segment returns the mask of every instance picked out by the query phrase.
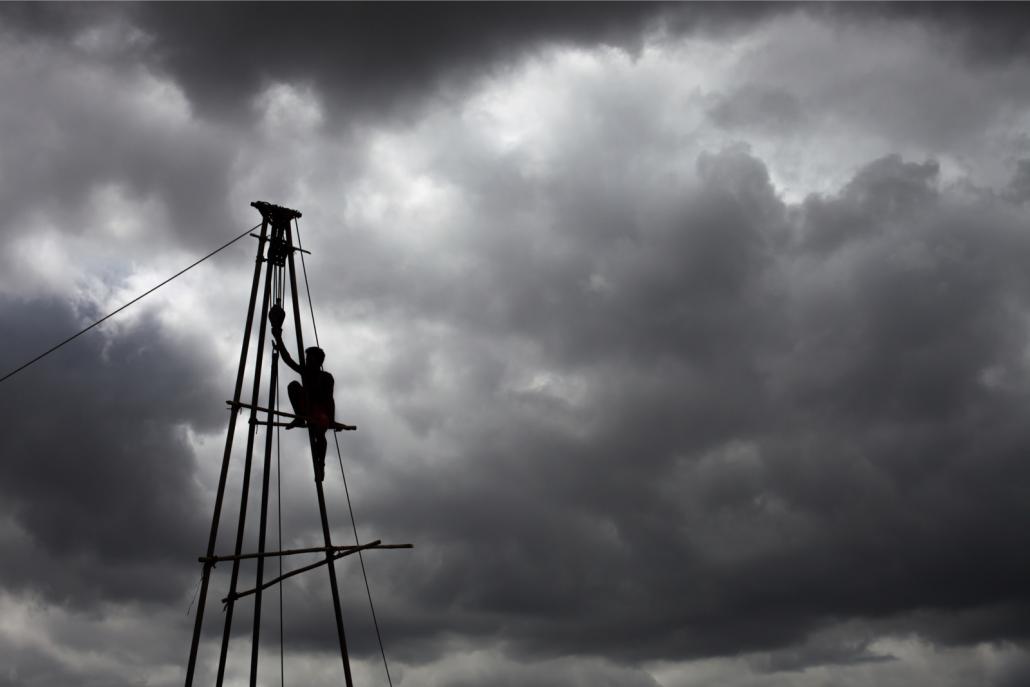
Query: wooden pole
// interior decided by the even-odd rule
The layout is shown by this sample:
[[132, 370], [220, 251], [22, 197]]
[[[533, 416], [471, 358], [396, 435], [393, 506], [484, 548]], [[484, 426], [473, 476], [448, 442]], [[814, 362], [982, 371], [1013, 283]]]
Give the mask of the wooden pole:
[[[332, 553], [328, 551], [332, 546], [331, 537], [329, 529], [322, 483], [316, 480], [315, 484], [326, 552], [326, 559], [333, 602], [346, 687], [353, 687], [348, 651], [340, 603], [339, 593]], [[300, 314], [294, 255], [294, 251], [288, 250], [289, 277], [298, 351], [296, 359], [302, 368], [305, 363], [305, 359]], [[309, 441], [314, 459], [315, 430], [309, 427]], [[287, 245], [292, 248], [292, 231], [290, 225], [286, 225]]]
[[[265, 444], [262, 481], [258, 550], [253, 618], [250, 682], [251, 687], [256, 687], [257, 678], [261, 620], [264, 564], [264, 555], [266, 539], [267, 517], [271, 464], [273, 431], [270, 426], [265, 429]], [[273, 348], [268, 396], [268, 408], [276, 408], [279, 354], [277, 350]], [[270, 422], [272, 415], [270, 411], [268, 415]]]
[[[241, 396], [253, 323], [253, 318], [263, 258], [263, 250], [267, 235], [268, 221], [263, 217], [257, 252], [240, 358], [234, 392], [234, 402], [238, 403]], [[229, 421], [221, 465], [207, 550], [207, 558], [211, 559], [214, 555], [227, 476], [236, 423], [236, 413], [233, 413]], [[212, 563], [204, 563], [197, 605], [194, 628], [185, 679], [185, 687], [192, 687], [208, 589]]]
[[[271, 288], [272, 262], [266, 259], [266, 267], [261, 320], [258, 330], [258, 337], [254, 367], [254, 374], [251, 406], [257, 407], [259, 399], [267, 319], [265, 315], [269, 309], [269, 297]], [[244, 467], [240, 511], [234, 552], [238, 556], [242, 549], [251, 472], [255, 430], [256, 410], [251, 408], [250, 419], [251, 423], [248, 429]], [[216, 679], [216, 687], [221, 687], [223, 683], [234, 608], [234, 604], [230, 600], [225, 610], [225, 618]], [[230, 579], [230, 597], [234, 594], [238, 583], [239, 563], [238, 559], [233, 561]]]

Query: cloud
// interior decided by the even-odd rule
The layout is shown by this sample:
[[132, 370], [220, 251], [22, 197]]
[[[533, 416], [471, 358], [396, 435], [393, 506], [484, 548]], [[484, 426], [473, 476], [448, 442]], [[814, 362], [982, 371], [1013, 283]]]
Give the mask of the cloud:
[[791, 130], [803, 124], [803, 109], [797, 97], [787, 91], [751, 86], [745, 86], [733, 94], [720, 98], [709, 112], [715, 122], [727, 128], [735, 128], [755, 126], [770, 129], [780, 133]]
[[925, 26], [939, 33], [939, 47], [944, 50], [960, 50], [966, 59], [974, 63], [995, 65], [1022, 60], [1026, 54], [1025, 48], [1029, 36], [1026, 28], [1027, 9], [1016, 3], [1000, 4], [985, 11], [971, 3], [953, 3], [941, 6], [861, 5], [824, 5], [819, 11], [831, 15], [835, 14], [846, 22], [857, 20], [868, 22], [873, 30], [882, 29], [886, 23], [904, 21]]
[[478, 651], [464, 654], [446, 664], [425, 666], [403, 673], [403, 679], [429, 685], [479, 685], [485, 682], [506, 686], [527, 685], [555, 686], [560, 685], [625, 685], [635, 687], [652, 687], [658, 684], [650, 675], [643, 671], [624, 667], [600, 659], [580, 659], [572, 657], [534, 663], [516, 662], [490, 651]]
[[[503, 634], [515, 652], [602, 651], [636, 659], [788, 645], [843, 615], [877, 619], [935, 606], [953, 610], [994, 603], [999, 581], [980, 577], [990, 572], [964, 562], [970, 551], [1007, 546], [991, 535], [1017, 518], [1018, 498], [996, 500], [989, 514], [974, 496], [945, 498], [979, 464], [985, 485], [1010, 469], [1022, 437], [1015, 415], [1023, 379], [1019, 303], [1025, 291], [1017, 266], [1025, 256], [1020, 209], [990, 192], [944, 184], [937, 161], [909, 162], [894, 154], [868, 163], [837, 191], [793, 205], [782, 201], [764, 162], [740, 146], [697, 156], [694, 171], [665, 177], [667, 159], [651, 158], [650, 130], [628, 145], [621, 167], [588, 165], [597, 143], [623, 133], [615, 116], [562, 139], [542, 166], [513, 154], [454, 144], [442, 115], [431, 124], [438, 138], [426, 148], [372, 142], [380, 152], [403, 150], [400, 171], [382, 180], [421, 190], [438, 215], [382, 215], [360, 201], [361, 181], [348, 205], [353, 233], [365, 239], [347, 259], [352, 269], [316, 283], [331, 309], [354, 319], [326, 337], [343, 347], [346, 404], [366, 428], [391, 427], [350, 449], [369, 467], [368, 528], [430, 543], [442, 552], [416, 550], [414, 587], [401, 558], [379, 563], [386, 597], [402, 594], [385, 616], [399, 655], [421, 660], [438, 649], [422, 640], [423, 618], [449, 617], [448, 631], [472, 638]], [[363, 396], [375, 377], [387, 381], [391, 394]], [[381, 154], [365, 169], [373, 179], [386, 164]], [[924, 631], [943, 638], [947, 622]], [[1002, 637], [1013, 629], [1006, 621], [995, 626]]]
[[[721, 7], [702, 13], [688, 9], [636, 3], [613, 3], [591, 8], [573, 3], [553, 3], [537, 6], [497, 3], [483, 6], [447, 4], [431, 7], [408, 3], [385, 6], [330, 5], [306, 8], [303, 14], [285, 6], [266, 5], [252, 8], [208, 7], [187, 13], [157, 6], [140, 8], [136, 21], [157, 37], [155, 51], [162, 65], [204, 106], [232, 110], [251, 93], [277, 81], [308, 81], [325, 94], [334, 109], [345, 120], [392, 113], [404, 118], [422, 99], [441, 89], [461, 88], [470, 80], [504, 68], [522, 55], [550, 45], [611, 45], [631, 51], [638, 50], [646, 34], [672, 25], [679, 32], [703, 26], [709, 30], [749, 23], [769, 12], [764, 8]], [[267, 46], [276, 55], [274, 60], [254, 61], [252, 45]], [[214, 72], [207, 67], [213, 58], [223, 67]], [[243, 42], [234, 36], [248, 36]]]
[[34, 36], [5, 34], [0, 50], [3, 66], [0, 76], [8, 96], [0, 107], [0, 127], [5, 131], [4, 182], [0, 200], [6, 209], [2, 230], [9, 236], [42, 213], [54, 219], [64, 234], [89, 233], [94, 228], [90, 211], [105, 194], [121, 193], [132, 201], [152, 203], [149, 221], [152, 241], [163, 230], [186, 242], [210, 235], [214, 228], [227, 225], [231, 217], [224, 199], [234, 156], [231, 139], [224, 128], [196, 120], [190, 100], [179, 86], [141, 63], [112, 60], [105, 53], [107, 43], [135, 40], [129, 27], [105, 25], [109, 33], [81, 32], [78, 40], [57, 45]]
[[[10, 366], [185, 265], [212, 226], [247, 226], [247, 202], [260, 197], [300, 207], [316, 314], [342, 417], [362, 429], [341, 439], [361, 537], [415, 543], [416, 549], [366, 556], [387, 649], [410, 683], [606, 684], [930, 683], [952, 667], [1000, 684], [1022, 678], [1026, 629], [1025, 460], [1027, 244], [1020, 60], [986, 61], [942, 49], [939, 37], [961, 29], [927, 20], [873, 33], [875, 19], [816, 9], [709, 10], [614, 6], [401, 8], [342, 7], [160, 8], [19, 12], [31, 35], [6, 36], [0, 51], [32, 68], [1, 73], [17, 97], [1, 106], [8, 202], [0, 319], [8, 324]], [[12, 618], [37, 599], [52, 617], [41, 634], [7, 627], [4, 647], [29, 647], [8, 680], [132, 681], [136, 666], [159, 666], [158, 682], [176, 683], [190, 627], [185, 616], [208, 523], [251, 261], [228, 252], [137, 309], [9, 381], [0, 537]], [[292, 667], [310, 683], [330, 682], [338, 669], [323, 572], [289, 583], [285, 624]], [[320, 534], [302, 438], [286, 432], [282, 441], [283, 546], [318, 544]], [[373, 671], [376, 655], [355, 560], [339, 565], [349, 634], [360, 671]], [[88, 632], [91, 621], [129, 638], [153, 616], [158, 629], [103, 666], [80, 658], [103, 643]], [[331, 455], [327, 491], [334, 531], [345, 542], [348, 511]], [[229, 491], [219, 550], [229, 548], [238, 492]], [[208, 607], [212, 634], [227, 571], [220, 565]], [[245, 652], [249, 610], [240, 604], [235, 651]], [[200, 671], [209, 671], [213, 642], [206, 642]], [[248, 42], [221, 43], [230, 28]], [[238, 449], [229, 484], [241, 481]], [[254, 45], [279, 53], [256, 61]]]
[[[108, 340], [98, 333], [52, 355], [45, 364], [24, 371], [6, 382], [6, 413], [16, 430], [4, 434], [4, 518], [9, 518], [4, 588], [22, 588], [78, 606], [108, 599], [166, 599], [178, 597], [182, 571], [177, 562], [198, 546], [194, 539], [203, 529], [199, 492], [193, 480], [195, 464], [187, 428], [205, 432], [220, 424], [221, 417], [205, 399], [217, 391], [206, 381], [212, 362], [192, 349], [175, 347], [150, 318]], [[67, 306], [54, 302], [6, 302], [3, 307], [4, 320], [22, 325], [11, 330], [5, 369], [28, 355], [40, 335], [52, 340], [76, 327], [79, 321]]]
[[652, 669], [661, 683], [673, 687], [686, 687], [692, 685], [778, 686], [785, 685], [819, 685], [827, 682], [854, 687], [869, 685], [961, 685], [969, 682], [1000, 687], [1016, 684], [1025, 676], [1026, 656], [1017, 645], [982, 645], [959, 649], [943, 649], [913, 638], [884, 639], [876, 643], [874, 650], [888, 652], [895, 660], [854, 663], [846, 666], [812, 666], [804, 670], [769, 674], [754, 665], [763, 665], [770, 656], [758, 655], [701, 661], [688, 664], [655, 665]]

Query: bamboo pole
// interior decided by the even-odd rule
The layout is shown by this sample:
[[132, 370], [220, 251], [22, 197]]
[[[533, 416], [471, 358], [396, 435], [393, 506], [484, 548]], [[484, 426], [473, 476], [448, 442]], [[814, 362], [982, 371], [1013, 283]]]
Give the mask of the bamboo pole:
[[[346, 687], [354, 687], [349, 660], [349, 655], [343, 621], [333, 556], [328, 550], [332, 545], [327, 515], [322, 482], [316, 480], [315, 484], [321, 523], [326, 550], [326, 562], [328, 570], [336, 624]], [[305, 357], [300, 315], [294, 255], [294, 251], [288, 251], [289, 277], [297, 345], [297, 362], [302, 368], [305, 363]], [[314, 457], [314, 431], [309, 427], [309, 443]], [[292, 229], [287, 223], [286, 232], [288, 246], [292, 246]]]
[[[258, 337], [256, 349], [250, 419], [255, 421], [261, 386], [261, 377], [267, 322], [265, 315], [269, 308], [273, 263], [266, 259], [266, 270], [261, 311], [261, 322], [258, 328]], [[250, 482], [255, 433], [253, 424], [247, 434], [247, 441], [243, 474], [240, 509], [235, 546], [237, 556], [242, 550]], [[224, 677], [234, 609], [234, 604], [230, 601], [225, 610], [225, 617], [216, 678], [216, 687], [222, 687]], [[235, 560], [233, 565], [230, 577], [230, 595], [235, 593], [239, 572], [239, 560]]]
[[[268, 221], [263, 217], [257, 252], [240, 358], [234, 392], [234, 401], [238, 404], [241, 396], [251, 335], [253, 326], [253, 318], [263, 259], [263, 250], [267, 235]], [[213, 557], [215, 549], [236, 422], [236, 414], [233, 413], [229, 421], [216, 495], [207, 551], [207, 558]], [[192, 687], [210, 577], [211, 565], [206, 563], [203, 568], [193, 632], [185, 679], [185, 687]]]
[[[256, 589], [252, 625], [252, 641], [250, 683], [251, 687], [257, 686], [258, 659], [260, 640], [262, 601], [262, 587], [265, 557], [260, 554], [257, 558], [255, 585]], [[262, 554], [265, 550], [273, 433], [271, 426], [265, 428], [265, 445], [262, 475], [262, 486], [260, 508], [258, 553]], [[277, 350], [273, 349], [270, 368], [270, 379], [268, 393], [268, 408], [276, 408], [279, 354]], [[274, 265], [270, 277], [277, 278], [277, 269]], [[234, 565], [238, 565], [239, 559], [234, 559]]]

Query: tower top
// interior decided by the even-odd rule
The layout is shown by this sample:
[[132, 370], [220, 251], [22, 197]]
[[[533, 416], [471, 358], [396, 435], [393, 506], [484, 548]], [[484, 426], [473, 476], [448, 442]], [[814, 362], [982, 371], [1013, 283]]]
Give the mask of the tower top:
[[256, 208], [262, 215], [263, 219], [267, 220], [274, 226], [289, 222], [303, 215], [300, 211], [284, 207], [263, 201], [256, 201], [251, 203], [252, 207]]

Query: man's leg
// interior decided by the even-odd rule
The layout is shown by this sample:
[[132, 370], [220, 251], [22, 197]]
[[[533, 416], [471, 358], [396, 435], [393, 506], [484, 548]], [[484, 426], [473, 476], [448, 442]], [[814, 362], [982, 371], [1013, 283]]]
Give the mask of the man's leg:
[[327, 447], [327, 442], [324, 431], [316, 431], [313, 443], [313, 459], [316, 481], [321, 482], [324, 480], [324, 472], [325, 458]]
[[[288, 385], [288, 396], [295, 415], [306, 417], [308, 413], [308, 409], [307, 396], [301, 383], [294, 381]], [[301, 418], [294, 418], [286, 427], [286, 429], [291, 429], [295, 427], [302, 427], [307, 424]]]

